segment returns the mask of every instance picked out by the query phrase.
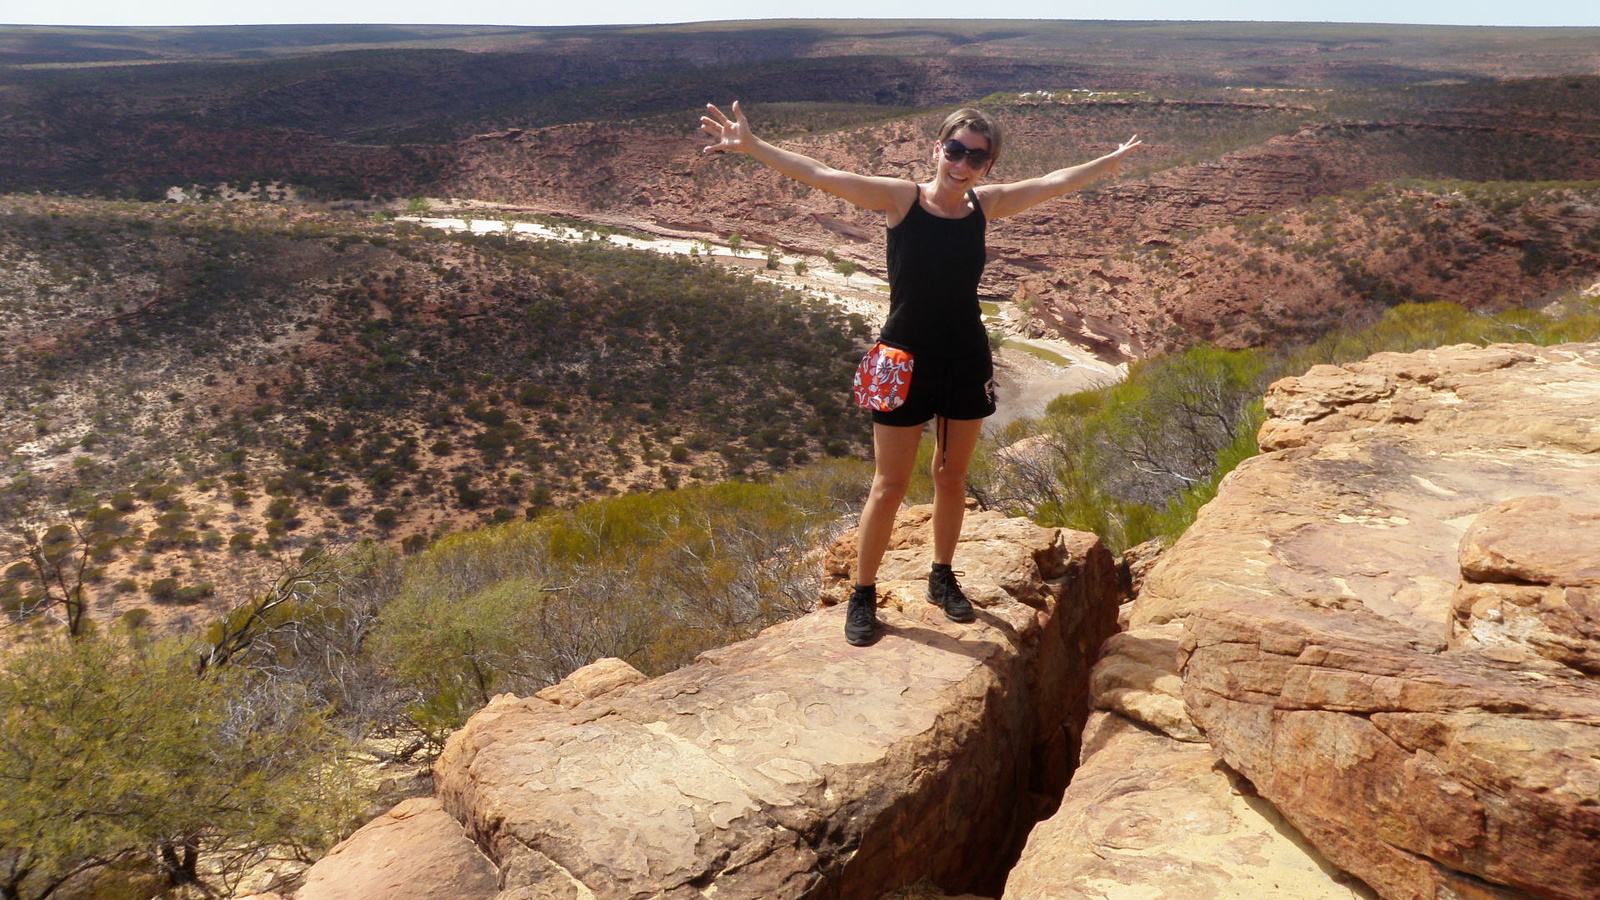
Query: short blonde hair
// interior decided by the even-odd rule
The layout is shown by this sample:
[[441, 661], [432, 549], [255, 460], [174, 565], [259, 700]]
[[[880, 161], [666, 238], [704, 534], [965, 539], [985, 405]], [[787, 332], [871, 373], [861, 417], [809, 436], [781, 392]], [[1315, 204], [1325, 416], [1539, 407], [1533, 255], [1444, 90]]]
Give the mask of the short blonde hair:
[[989, 144], [988, 149], [991, 167], [999, 159], [1002, 147], [1002, 134], [998, 123], [981, 111], [973, 108], [962, 108], [949, 115], [939, 130], [937, 140], [942, 143], [963, 128], [986, 137]]

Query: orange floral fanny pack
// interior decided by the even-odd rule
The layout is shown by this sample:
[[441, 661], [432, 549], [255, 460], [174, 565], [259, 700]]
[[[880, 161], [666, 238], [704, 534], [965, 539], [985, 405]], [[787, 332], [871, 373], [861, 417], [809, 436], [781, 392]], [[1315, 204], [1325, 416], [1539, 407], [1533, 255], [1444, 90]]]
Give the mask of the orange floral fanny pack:
[[861, 360], [854, 375], [853, 390], [856, 405], [864, 409], [887, 412], [896, 409], [905, 402], [910, 388], [914, 360], [912, 352], [879, 341]]

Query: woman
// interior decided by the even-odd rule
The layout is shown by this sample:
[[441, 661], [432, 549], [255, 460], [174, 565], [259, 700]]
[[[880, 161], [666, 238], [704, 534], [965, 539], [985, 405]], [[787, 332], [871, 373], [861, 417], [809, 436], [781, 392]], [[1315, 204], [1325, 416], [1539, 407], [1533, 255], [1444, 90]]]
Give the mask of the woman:
[[926, 596], [953, 622], [971, 622], [975, 615], [951, 568], [965, 507], [965, 476], [985, 418], [995, 411], [992, 361], [976, 293], [986, 257], [986, 222], [1014, 214], [1118, 172], [1122, 158], [1142, 144], [1136, 136], [1098, 160], [1019, 182], [981, 185], [1001, 153], [1001, 134], [995, 122], [979, 111], [962, 108], [947, 118], [930, 149], [936, 172], [926, 183], [846, 172], [756, 138], [736, 101], [730, 118], [710, 103], [701, 129], [715, 141], [704, 152], [743, 152], [786, 176], [886, 215], [890, 312], [881, 334], [883, 341], [913, 353], [911, 389], [903, 404], [890, 412], [873, 411], [875, 475], [858, 527], [856, 576], [846, 615], [845, 635], [856, 646], [872, 644], [878, 636], [875, 587], [878, 567], [890, 540], [894, 519], [906, 493], [925, 424], [935, 419], [933, 560]]

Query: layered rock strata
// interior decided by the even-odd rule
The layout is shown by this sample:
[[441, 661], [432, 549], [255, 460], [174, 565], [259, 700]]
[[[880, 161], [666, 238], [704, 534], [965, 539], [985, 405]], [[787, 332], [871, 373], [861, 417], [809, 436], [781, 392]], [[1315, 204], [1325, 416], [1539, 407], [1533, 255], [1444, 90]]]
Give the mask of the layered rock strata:
[[1182, 560], [1153, 571], [1138, 618], [1159, 619], [1189, 608], [1184, 694], [1190, 710], [1223, 755], [1335, 862], [1391, 898], [1439, 896], [1585, 898], [1600, 896], [1600, 683], [1594, 679], [1595, 502], [1600, 501], [1600, 345], [1504, 346], [1379, 355], [1345, 368], [1320, 367], [1270, 390], [1262, 457], [1240, 471], [1189, 550], [1207, 552], [1221, 530], [1236, 548], [1233, 578], [1180, 587]]
[[[1346, 896], [1369, 889], [1382, 898], [1592, 898], [1600, 896], [1600, 683], [1594, 678], [1600, 477], [1600, 344], [1543, 347], [1510, 345], [1385, 354], [1343, 367], [1321, 366], [1269, 390], [1261, 454], [1232, 473], [1189, 531], [1155, 564], [1129, 614], [1133, 632], [1112, 644], [1097, 679], [1097, 702], [1146, 730], [1102, 724], [1058, 816], [1038, 831], [1007, 887], [1006, 897], [1077, 896], [1069, 888], [1142, 880], [1154, 893], [1101, 891], [1107, 897]], [[1304, 860], [1325, 859], [1366, 885], [1325, 880], [1322, 894], [1265, 889], [1211, 863], [1238, 849], [1184, 850], [1220, 827], [1206, 819], [1184, 828], [1170, 822], [1209, 808], [1187, 793], [1140, 806], [1129, 800], [1182, 777], [1186, 763], [1170, 743], [1136, 751], [1148, 772], [1117, 791], [1099, 787], [1130, 767], [1111, 752], [1124, 743], [1157, 741], [1157, 730], [1188, 736], [1171, 700], [1177, 683], [1189, 718], [1204, 734], [1193, 764], [1213, 753], [1241, 796], [1257, 793], [1309, 845]], [[1169, 858], [1156, 870], [1125, 862], [1133, 850]], [[1057, 882], [1039, 880], [1051, 859]], [[1171, 671], [1153, 664], [1171, 653]]]
[[[1095, 537], [980, 513], [969, 515], [958, 552], [963, 584], [979, 609], [975, 623], [954, 625], [924, 599], [929, 510], [905, 512], [880, 580], [882, 639], [870, 648], [851, 647], [842, 640], [843, 610], [835, 606], [772, 628], [751, 640], [709, 652], [686, 668], [647, 681], [614, 660], [587, 667], [536, 698], [499, 697], [451, 738], [434, 771], [440, 813], [431, 836], [407, 835], [398, 846], [382, 838], [402, 809], [364, 828], [314, 869], [300, 900], [334, 897], [319, 886], [338, 882], [342, 900], [439, 896], [396, 882], [407, 860], [434, 871], [445, 865], [420, 847], [454, 847], [460, 869], [477, 874], [486, 860], [494, 876], [448, 896], [466, 898], [874, 898], [917, 881], [994, 896], [1038, 813], [1052, 802], [1070, 773], [1068, 745], [1084, 724], [1089, 657], [1114, 627], [1118, 599], [1114, 561]], [[848, 558], [849, 536], [829, 554], [834, 563]], [[363, 881], [355, 873], [382, 866], [386, 874]]]

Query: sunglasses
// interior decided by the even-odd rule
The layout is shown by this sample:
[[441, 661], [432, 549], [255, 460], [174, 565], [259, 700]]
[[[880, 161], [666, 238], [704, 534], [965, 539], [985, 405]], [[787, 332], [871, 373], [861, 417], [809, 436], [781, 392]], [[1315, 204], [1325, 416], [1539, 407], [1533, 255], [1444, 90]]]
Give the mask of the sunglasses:
[[992, 159], [988, 150], [980, 148], [969, 148], [956, 139], [948, 139], [942, 143], [942, 152], [946, 161], [954, 163], [965, 157], [968, 167], [975, 170], [983, 168]]

